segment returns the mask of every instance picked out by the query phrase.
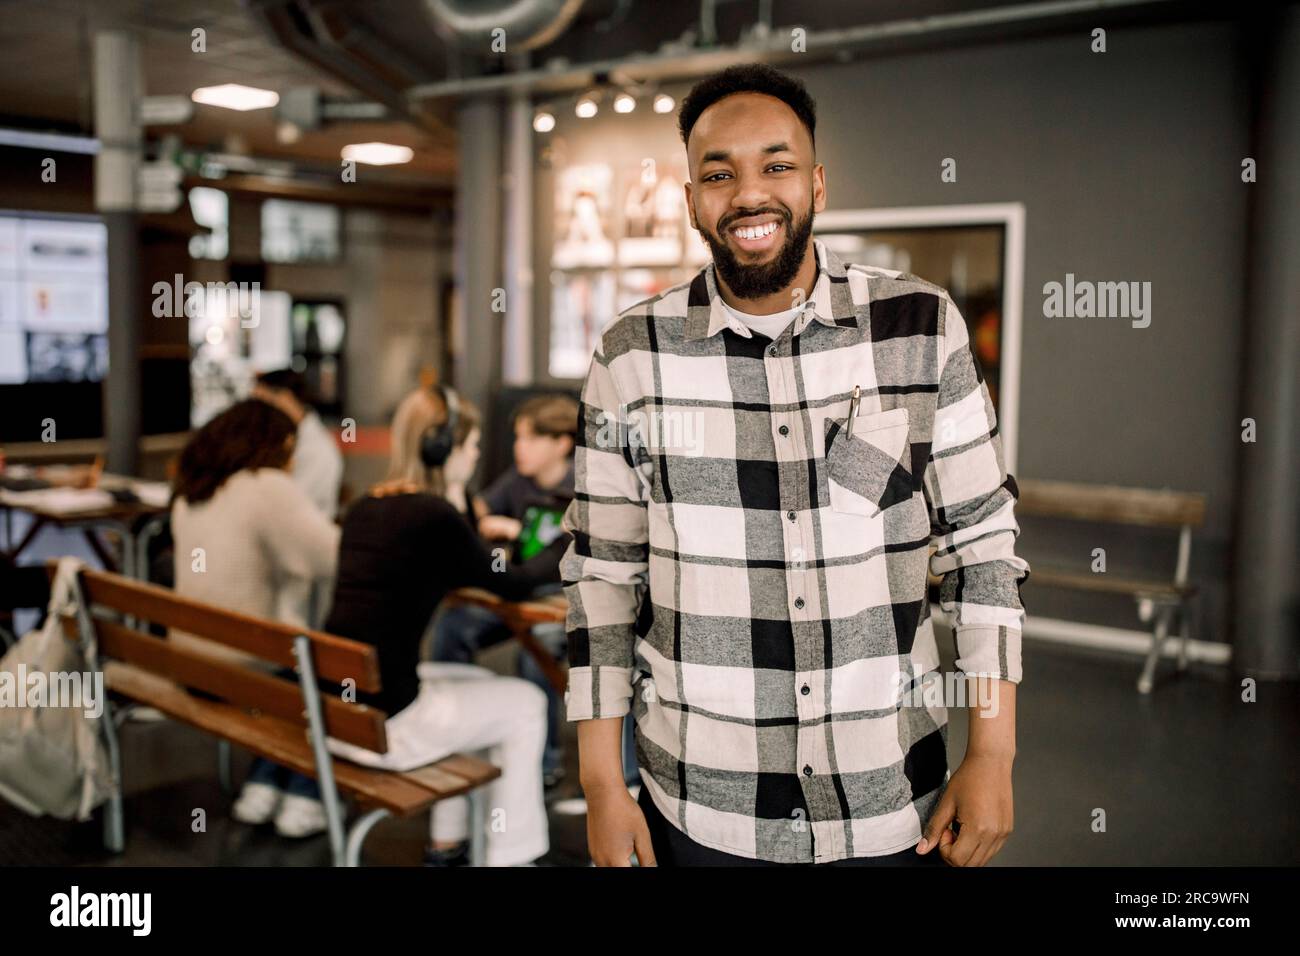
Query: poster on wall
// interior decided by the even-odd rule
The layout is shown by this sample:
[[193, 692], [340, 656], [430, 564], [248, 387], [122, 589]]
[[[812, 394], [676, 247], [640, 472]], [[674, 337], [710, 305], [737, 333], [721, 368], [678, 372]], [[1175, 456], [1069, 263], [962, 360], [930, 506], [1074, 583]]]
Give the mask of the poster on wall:
[[555, 237], [552, 253], [552, 266], [561, 269], [584, 267], [607, 267], [613, 263], [615, 255], [612, 220], [613, 170], [607, 163], [570, 166], [560, 173], [556, 190]]
[[626, 266], [671, 266], [682, 262], [682, 245], [686, 214], [681, 179], [671, 164], [658, 162], [652, 157], [644, 157], [639, 164], [623, 171], [620, 184], [623, 198], [618, 256], [620, 264]]
[[617, 314], [614, 273], [609, 271], [574, 273], [552, 272], [551, 336], [549, 358], [549, 375], [558, 378], [581, 378], [585, 376], [601, 329]]
[[621, 312], [691, 278], [709, 260], [710, 252], [690, 224], [683, 186], [687, 173], [684, 158], [645, 157], [613, 167], [605, 164], [576, 165], [559, 171], [552, 257], [550, 331], [548, 372], [554, 378], [581, 379], [586, 373], [599, 331]]
[[629, 268], [620, 271], [614, 314], [617, 314], [670, 288], [678, 282], [678, 273], [673, 270], [661, 268]]

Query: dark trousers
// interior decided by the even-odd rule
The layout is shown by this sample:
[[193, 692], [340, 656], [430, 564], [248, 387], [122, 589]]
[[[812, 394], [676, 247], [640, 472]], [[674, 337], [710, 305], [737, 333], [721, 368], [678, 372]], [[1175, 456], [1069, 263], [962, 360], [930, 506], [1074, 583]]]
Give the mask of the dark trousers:
[[917, 854], [913, 846], [897, 853], [880, 856], [851, 858], [822, 864], [804, 863], [786, 864], [737, 856], [704, 846], [689, 839], [660, 813], [649, 794], [647, 787], [643, 783], [638, 798], [638, 804], [644, 813], [650, 833], [657, 866], [924, 866], [945, 865], [937, 849], [923, 855]]

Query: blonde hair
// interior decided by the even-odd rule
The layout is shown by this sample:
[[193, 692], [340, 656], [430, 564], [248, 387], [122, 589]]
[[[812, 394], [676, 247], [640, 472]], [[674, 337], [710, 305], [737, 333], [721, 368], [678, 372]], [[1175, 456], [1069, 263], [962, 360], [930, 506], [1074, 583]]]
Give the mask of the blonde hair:
[[[407, 395], [399, 404], [392, 420], [390, 462], [387, 476], [388, 480], [403, 480], [412, 482], [432, 493], [440, 495], [446, 493], [442, 467], [430, 468], [424, 464], [420, 452], [422, 438], [426, 431], [444, 424], [448, 417], [446, 405], [440, 392], [426, 388], [418, 388]], [[459, 448], [479, 424], [480, 418], [477, 408], [465, 398], [459, 396], [457, 421], [453, 436], [454, 446]]]

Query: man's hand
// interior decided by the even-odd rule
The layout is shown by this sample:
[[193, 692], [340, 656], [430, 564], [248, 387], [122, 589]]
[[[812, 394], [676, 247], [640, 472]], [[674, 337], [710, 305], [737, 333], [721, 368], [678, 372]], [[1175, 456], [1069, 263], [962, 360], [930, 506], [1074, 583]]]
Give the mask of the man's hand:
[[514, 541], [520, 536], [523, 527], [521, 521], [502, 515], [486, 515], [480, 519], [478, 527], [481, 535], [488, 540]]
[[620, 782], [606, 787], [584, 788], [587, 804], [587, 831], [590, 856], [597, 867], [631, 867], [630, 856], [634, 850], [640, 866], [656, 866], [648, 827], [644, 814], [625, 786]]
[[[1012, 757], [968, 752], [962, 763], [950, 778], [947, 788], [930, 818], [917, 852], [938, 852], [945, 862], [953, 866], [983, 866], [998, 852], [1013, 829]], [[949, 825], [955, 820], [960, 826], [955, 836]]]

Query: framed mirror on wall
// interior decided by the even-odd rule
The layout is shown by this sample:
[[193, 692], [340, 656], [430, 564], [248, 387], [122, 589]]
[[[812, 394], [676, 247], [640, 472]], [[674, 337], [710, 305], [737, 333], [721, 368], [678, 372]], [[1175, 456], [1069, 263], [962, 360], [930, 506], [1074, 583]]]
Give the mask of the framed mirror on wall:
[[910, 273], [947, 289], [966, 321], [972, 348], [982, 369], [997, 415], [1008, 472], [1016, 472], [1024, 259], [1024, 205], [1018, 203], [824, 211], [816, 216], [813, 233], [843, 260]]

